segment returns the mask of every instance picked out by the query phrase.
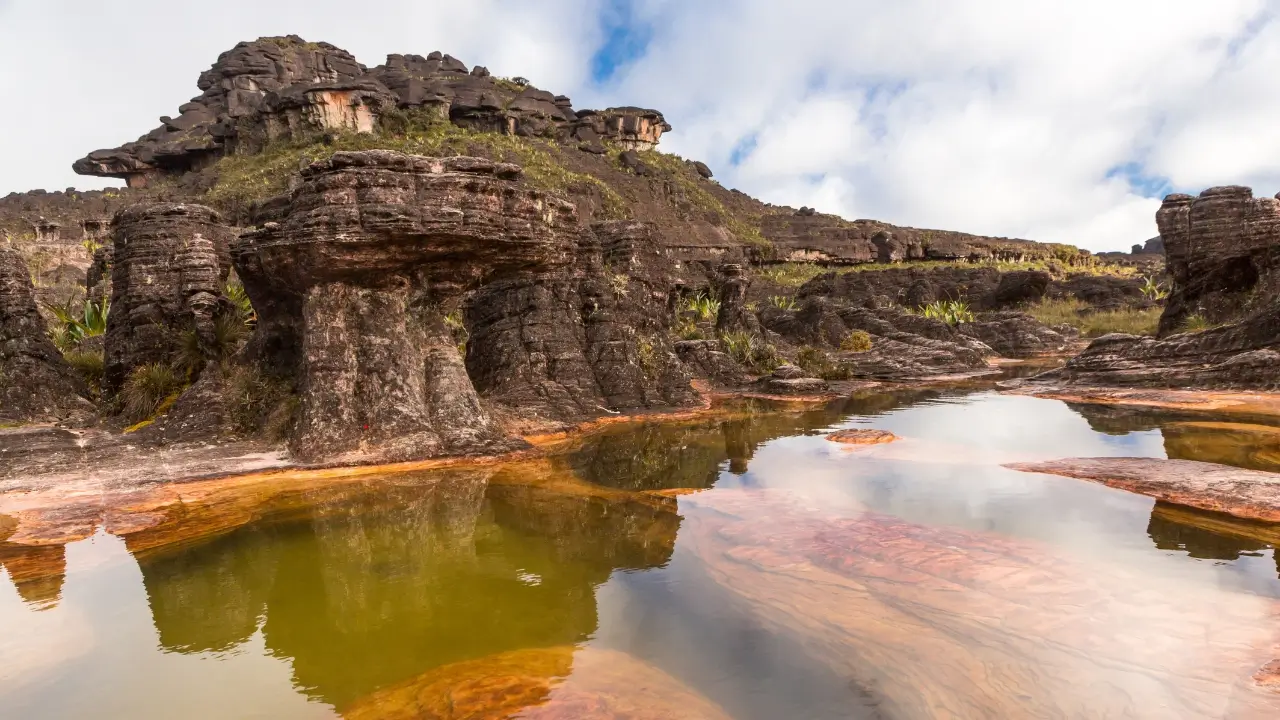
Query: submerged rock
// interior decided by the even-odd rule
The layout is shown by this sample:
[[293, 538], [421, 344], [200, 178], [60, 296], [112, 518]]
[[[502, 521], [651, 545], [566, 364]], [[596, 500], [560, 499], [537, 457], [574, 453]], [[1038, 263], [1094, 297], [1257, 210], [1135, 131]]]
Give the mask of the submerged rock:
[[1280, 522], [1280, 474], [1189, 460], [1172, 460], [1149, 458], [1074, 458], [1044, 462], [1011, 464], [1006, 466], [1020, 471], [1052, 474], [1095, 481], [1113, 487], [1153, 497], [1166, 502], [1268, 522]]
[[1280, 711], [1280, 697], [1254, 674], [1276, 659], [1280, 605], [1270, 598], [1200, 591], [1185, 585], [1154, 585], [1110, 564], [1083, 564], [1034, 541], [963, 529], [925, 526], [868, 510], [840, 518], [778, 491], [718, 490], [681, 499], [690, 507], [680, 539], [731, 599], [732, 607], [744, 609], [765, 629], [800, 640], [808, 654], [848, 679], [851, 691], [885, 717], [1105, 717], [1272, 718]]
[[838, 431], [827, 435], [826, 439], [832, 442], [850, 445], [869, 445], [890, 443], [895, 441], [899, 438], [891, 432], [882, 430], [859, 428]]
[[496, 720], [513, 717], [543, 720], [611, 720], [619, 717], [634, 720], [728, 720], [722, 709], [663, 671], [625, 653], [591, 647], [558, 647], [512, 651], [441, 667], [361, 699], [342, 712], [346, 720]]

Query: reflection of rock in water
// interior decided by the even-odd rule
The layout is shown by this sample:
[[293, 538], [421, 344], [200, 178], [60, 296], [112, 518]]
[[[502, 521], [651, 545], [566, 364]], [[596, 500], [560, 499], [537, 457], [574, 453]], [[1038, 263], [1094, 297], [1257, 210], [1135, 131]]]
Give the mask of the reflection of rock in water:
[[1136, 409], [1129, 407], [1110, 405], [1100, 405], [1066, 402], [1066, 406], [1084, 418], [1093, 431], [1109, 435], [1121, 436], [1134, 432], [1154, 430], [1169, 422], [1176, 420], [1179, 414]]
[[743, 475], [757, 448], [770, 440], [818, 431], [853, 415], [874, 416], [939, 397], [942, 393], [933, 389], [910, 389], [893, 392], [862, 393], [801, 412], [779, 412], [768, 403], [750, 400], [735, 404], [725, 416], [688, 423], [652, 423], [636, 426], [622, 426], [585, 439], [580, 448], [569, 457], [569, 464], [578, 475], [590, 482], [611, 487], [637, 491], [682, 488], [704, 488], [713, 486], [725, 461], [731, 473]]
[[588, 647], [564, 646], [502, 653], [439, 668], [359, 700], [343, 713], [346, 720], [498, 720], [511, 717], [536, 720], [728, 720], [727, 715], [711, 702], [666, 673], [625, 653]]
[[1280, 427], [1241, 423], [1219, 422], [1180, 422], [1170, 424], [1162, 429], [1166, 454], [1169, 458], [1195, 460], [1229, 465], [1251, 469], [1275, 472], [1280, 471]]
[[572, 644], [584, 640], [597, 628], [594, 589], [617, 567], [647, 567], [669, 559], [679, 522], [674, 499], [607, 489], [602, 496], [586, 498], [579, 481], [520, 495], [506, 480], [490, 489], [491, 468], [391, 477], [346, 485], [343, 493], [326, 486], [317, 489], [310, 505], [295, 496], [277, 512], [257, 512], [265, 520], [243, 526], [218, 540], [165, 552], [148, 543], [139, 560], [162, 645], [181, 652], [227, 648], [245, 640], [260, 624], [269, 651], [291, 659], [297, 685], [314, 697], [342, 706], [375, 690], [445, 664], [519, 648]]
[[0, 566], [6, 570], [11, 581], [24, 601], [42, 609], [54, 607], [60, 598], [66, 571], [65, 545], [42, 546], [26, 546], [0, 542]]
[[685, 538], [710, 575], [768, 627], [803, 641], [810, 652], [850, 678], [889, 717], [997, 717], [1272, 718], [1280, 716], [1280, 695], [1257, 688], [1250, 676], [1276, 656], [1280, 608], [1273, 599], [1196, 588], [1159, 586], [1152, 579], [1100, 565], [1084, 567], [1032, 542], [978, 532], [922, 526], [870, 512], [855, 518], [829, 517], [773, 491], [723, 491], [692, 496]]
[[1265, 542], [1243, 537], [1224, 534], [1206, 527], [1207, 522], [1192, 524], [1187, 522], [1186, 511], [1181, 511], [1176, 507], [1158, 501], [1152, 512], [1147, 531], [1156, 547], [1163, 550], [1185, 551], [1189, 556], [1204, 559], [1235, 560], [1243, 553], [1256, 553], [1268, 547]]

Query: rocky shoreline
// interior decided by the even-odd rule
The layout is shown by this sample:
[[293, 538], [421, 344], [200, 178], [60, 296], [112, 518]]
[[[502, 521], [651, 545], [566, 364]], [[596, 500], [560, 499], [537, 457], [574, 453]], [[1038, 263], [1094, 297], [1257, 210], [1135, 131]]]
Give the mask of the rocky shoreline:
[[[936, 384], [989, 373], [1005, 360], [1070, 356], [1063, 366], [1002, 386], [1006, 391], [1085, 402], [1274, 416], [1280, 401], [1280, 201], [1235, 186], [1167, 197], [1156, 217], [1161, 235], [1134, 258], [1101, 260], [1070, 246], [902, 227], [765, 204], [719, 185], [707, 165], [660, 153], [656, 146], [671, 126], [657, 110], [628, 107], [575, 111], [570, 100], [440, 54], [392, 56], [370, 69], [340, 48], [291, 36], [240, 43], [199, 76], [197, 96], [138, 140], [76, 160], [76, 172], [124, 179], [129, 187], [105, 193], [32, 193], [0, 199], [0, 452], [5, 492], [31, 491], [95, 478], [105, 488], [144, 466], [156, 481], [270, 470], [508, 458], [531, 449], [529, 437], [630, 418], [703, 412], [713, 395], [815, 400], [876, 383]], [[1107, 313], [1161, 315], [1154, 337], [1115, 333], [1083, 340], [1078, 325]], [[85, 321], [55, 313], [50, 298], [65, 291], [85, 302]], [[1038, 320], [1053, 302], [1070, 309], [1076, 324]], [[105, 328], [88, 328], [90, 309], [105, 319]]]

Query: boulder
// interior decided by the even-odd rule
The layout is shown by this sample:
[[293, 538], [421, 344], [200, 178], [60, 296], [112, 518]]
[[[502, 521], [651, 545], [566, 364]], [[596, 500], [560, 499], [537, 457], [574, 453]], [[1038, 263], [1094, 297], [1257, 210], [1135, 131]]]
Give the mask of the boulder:
[[989, 346], [1003, 357], [1014, 358], [1026, 358], [1064, 352], [1075, 342], [1077, 335], [1069, 330], [1063, 332], [1045, 325], [1026, 313], [1006, 311], [981, 314], [972, 322], [962, 324], [957, 328], [959, 333], [980, 341]]
[[1038, 301], [1044, 297], [1048, 291], [1052, 278], [1046, 271], [1016, 271], [1005, 273], [1001, 276], [993, 295], [993, 303], [997, 306], [1005, 306]]
[[92, 413], [92, 406], [85, 398], [86, 389], [83, 382], [66, 362], [48, 337], [46, 325], [38, 310], [28, 268], [16, 252], [0, 246], [0, 424], [35, 421], [40, 422], [79, 418]]

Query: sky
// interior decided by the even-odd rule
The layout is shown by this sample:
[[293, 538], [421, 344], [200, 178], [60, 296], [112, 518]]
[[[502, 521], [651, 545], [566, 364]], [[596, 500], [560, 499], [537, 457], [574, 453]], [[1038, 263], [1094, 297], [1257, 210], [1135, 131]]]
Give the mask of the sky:
[[573, 98], [575, 108], [637, 105], [661, 110], [673, 127], [660, 149], [707, 162], [720, 182], [771, 202], [899, 224], [1068, 243], [1098, 251], [1126, 249], [1157, 234], [1153, 217], [1163, 195], [1227, 184], [1249, 184], [1259, 196], [1280, 191], [1280, 79], [1280, 0], [950, 0], [537, 0], [360, 0], [219, 0], [215, 4], [149, 0], [0, 0], [0, 91], [9, 102], [0, 122], [0, 195], [32, 189], [99, 188], [118, 182], [74, 175], [69, 165], [93, 149], [117, 146], [144, 133], [194, 95], [197, 75], [237, 41], [291, 33], [341, 46], [371, 67], [391, 53], [443, 52]]

